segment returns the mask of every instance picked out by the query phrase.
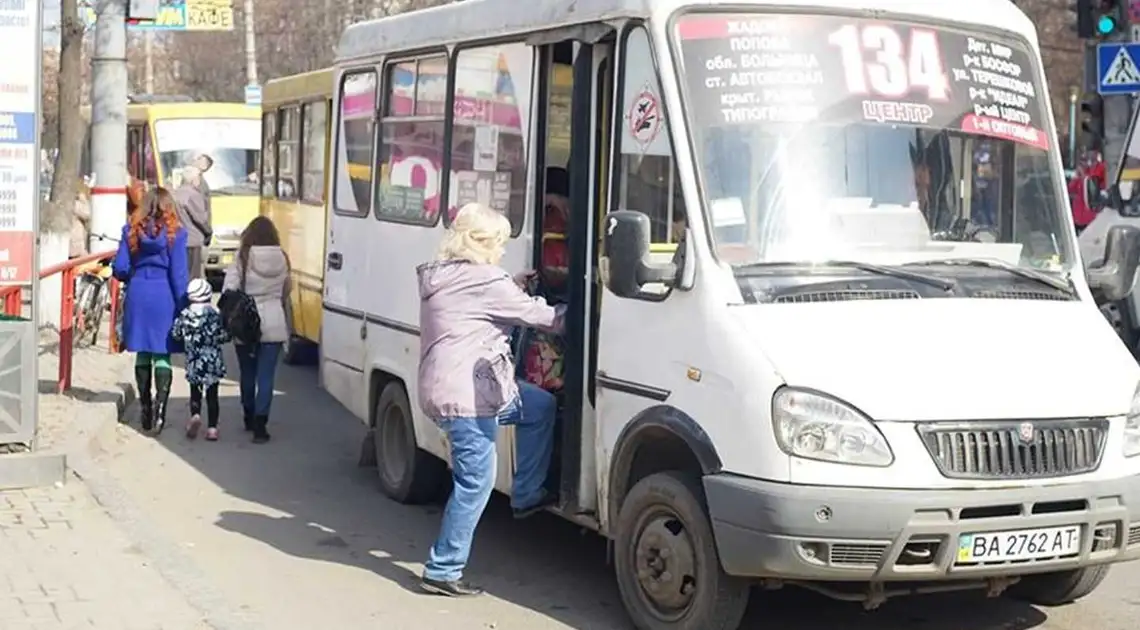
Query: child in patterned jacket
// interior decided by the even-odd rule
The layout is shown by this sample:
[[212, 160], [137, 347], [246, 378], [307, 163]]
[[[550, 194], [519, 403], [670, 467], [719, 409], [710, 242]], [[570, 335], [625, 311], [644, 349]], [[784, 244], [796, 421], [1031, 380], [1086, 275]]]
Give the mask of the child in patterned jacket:
[[218, 390], [220, 381], [225, 377], [226, 369], [222, 347], [231, 339], [221, 315], [211, 302], [212, 292], [210, 285], [204, 279], [194, 279], [189, 282], [187, 293], [190, 303], [177, 317], [172, 332], [175, 340], [184, 344], [186, 353], [186, 377], [190, 387], [190, 417], [186, 429], [187, 438], [195, 439], [201, 427], [201, 406], [204, 392], [207, 406], [207, 422], [206, 439], [215, 442], [218, 438], [219, 405]]

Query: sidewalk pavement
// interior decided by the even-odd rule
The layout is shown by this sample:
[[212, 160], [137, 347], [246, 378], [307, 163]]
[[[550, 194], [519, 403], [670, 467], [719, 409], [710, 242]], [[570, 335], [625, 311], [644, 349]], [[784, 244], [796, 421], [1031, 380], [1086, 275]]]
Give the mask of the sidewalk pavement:
[[120, 529], [79, 476], [104, 439], [116, 432], [119, 413], [134, 398], [127, 374], [132, 361], [128, 355], [111, 355], [103, 348], [83, 349], [75, 353], [73, 389], [64, 395], [54, 393], [58, 356], [54, 334], [41, 338], [39, 362], [40, 378], [38, 448], [64, 451], [71, 469], [64, 483], [40, 488], [0, 492], [0, 617], [0, 630], [211, 630], [201, 615], [150, 563], [135, 541]]

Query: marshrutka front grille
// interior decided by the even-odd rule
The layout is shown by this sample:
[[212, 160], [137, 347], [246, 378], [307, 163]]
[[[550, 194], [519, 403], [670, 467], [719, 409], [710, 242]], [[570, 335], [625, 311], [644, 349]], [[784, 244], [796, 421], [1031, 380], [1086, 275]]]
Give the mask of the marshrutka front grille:
[[1057, 477], [1089, 472], [1097, 469], [1100, 463], [1108, 430], [1108, 421], [1104, 419], [1072, 420], [928, 423], [918, 425], [919, 434], [942, 474], [948, 478], [971, 479], [1016, 479]]

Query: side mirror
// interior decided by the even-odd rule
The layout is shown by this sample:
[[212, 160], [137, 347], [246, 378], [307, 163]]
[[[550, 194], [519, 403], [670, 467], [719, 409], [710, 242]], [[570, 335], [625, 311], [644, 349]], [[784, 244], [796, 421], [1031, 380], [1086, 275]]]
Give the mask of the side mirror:
[[1128, 225], [1119, 225], [1109, 228], [1105, 242], [1105, 256], [1102, 264], [1088, 269], [1089, 285], [1094, 289], [1099, 290], [1107, 301], [1112, 302], [1124, 299], [1131, 293], [1137, 270], [1140, 265], [1140, 228]]
[[661, 283], [672, 285], [677, 274], [675, 264], [657, 264], [650, 262], [650, 220], [643, 212], [620, 210], [609, 213], [605, 218], [604, 243], [604, 258], [601, 269], [603, 282], [617, 296], [629, 298], [640, 297], [644, 285], [652, 283]]

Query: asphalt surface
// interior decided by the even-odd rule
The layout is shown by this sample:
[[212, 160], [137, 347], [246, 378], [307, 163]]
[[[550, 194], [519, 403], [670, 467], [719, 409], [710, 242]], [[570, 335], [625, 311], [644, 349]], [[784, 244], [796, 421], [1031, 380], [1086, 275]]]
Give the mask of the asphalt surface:
[[[505, 498], [496, 496], [479, 528], [468, 577], [487, 588], [488, 597], [459, 601], [420, 594], [414, 584], [439, 523], [439, 507], [406, 507], [387, 500], [376, 488], [375, 471], [357, 467], [363, 425], [316, 386], [316, 369], [281, 367], [271, 425], [272, 443], [256, 448], [241, 431], [236, 388], [231, 382], [222, 388], [223, 434], [220, 443], [189, 442], [180, 434], [178, 422], [157, 441], [126, 429], [102, 466], [135, 507], [133, 528], [161, 536], [165, 543], [153, 547], [167, 578], [188, 588], [210, 591], [191, 599], [207, 603], [217, 628], [321, 628], [414, 630], [486, 628], [536, 630], [551, 628], [600, 629], [628, 628], [601, 538], [547, 514], [520, 523], [512, 520]], [[866, 612], [857, 604], [837, 602], [796, 589], [755, 593], [743, 628], [793, 630], [1019, 630], [1133, 630], [1140, 625], [1140, 564], [1117, 566], [1102, 587], [1085, 601], [1061, 609], [1041, 610], [1009, 600], [968, 593], [892, 600], [876, 611]], [[181, 383], [171, 409], [184, 410], [186, 387]]]

